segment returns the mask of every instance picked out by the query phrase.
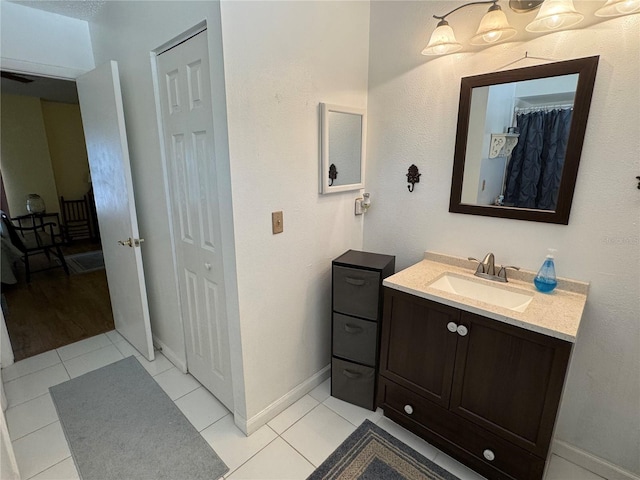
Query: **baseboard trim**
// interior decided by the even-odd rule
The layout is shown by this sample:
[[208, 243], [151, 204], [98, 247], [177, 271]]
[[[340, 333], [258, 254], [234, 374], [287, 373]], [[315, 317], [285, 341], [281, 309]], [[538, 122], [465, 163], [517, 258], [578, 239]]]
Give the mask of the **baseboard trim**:
[[552, 453], [557, 455], [598, 475], [608, 480], [640, 480], [640, 476], [619, 467], [607, 461], [570, 444], [560, 440], [553, 440], [552, 447]]
[[182, 359], [171, 349], [154, 335], [153, 336], [153, 342], [154, 346], [160, 350], [163, 355], [183, 373], [187, 373], [187, 367], [186, 360]]
[[234, 419], [235, 423], [246, 435], [250, 435], [256, 431], [283, 411], [323, 382], [330, 376], [331, 370], [331, 365], [329, 364], [311, 377], [304, 381], [275, 401], [253, 417], [246, 419], [236, 412], [234, 412]]

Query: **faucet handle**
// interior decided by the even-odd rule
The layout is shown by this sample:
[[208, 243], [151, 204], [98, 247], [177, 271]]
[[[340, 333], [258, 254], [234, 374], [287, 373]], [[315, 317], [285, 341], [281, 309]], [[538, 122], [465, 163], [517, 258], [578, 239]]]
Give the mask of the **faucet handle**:
[[514, 266], [504, 265], [503, 267], [502, 265], [498, 273], [498, 277], [501, 279], [505, 279], [502, 281], [506, 282], [508, 281], [507, 278], [507, 269], [521, 270], [520, 269], [520, 267]]

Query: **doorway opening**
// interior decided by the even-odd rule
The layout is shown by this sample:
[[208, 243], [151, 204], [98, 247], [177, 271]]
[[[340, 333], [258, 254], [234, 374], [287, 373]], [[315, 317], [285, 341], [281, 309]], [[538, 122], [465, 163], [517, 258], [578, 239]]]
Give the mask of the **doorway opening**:
[[[54, 255], [39, 254], [29, 258], [31, 274], [27, 281], [24, 259], [2, 232], [2, 283], [1, 288], [2, 308], [16, 361], [115, 329], [92, 191], [92, 187], [75, 82], [12, 72], [2, 72], [1, 94], [2, 98], [2, 209], [12, 221], [19, 235], [30, 235], [34, 223], [52, 223], [52, 234], [59, 244], [70, 271], [68, 276]], [[38, 211], [27, 209], [26, 198], [35, 193], [45, 205]]]

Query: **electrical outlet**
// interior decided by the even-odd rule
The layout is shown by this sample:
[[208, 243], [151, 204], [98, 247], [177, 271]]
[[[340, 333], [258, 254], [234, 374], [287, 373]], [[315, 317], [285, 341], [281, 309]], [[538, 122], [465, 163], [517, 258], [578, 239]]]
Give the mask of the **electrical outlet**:
[[272, 212], [272, 233], [275, 234], [282, 233], [283, 231], [283, 213], [282, 211], [278, 211], [276, 212]]

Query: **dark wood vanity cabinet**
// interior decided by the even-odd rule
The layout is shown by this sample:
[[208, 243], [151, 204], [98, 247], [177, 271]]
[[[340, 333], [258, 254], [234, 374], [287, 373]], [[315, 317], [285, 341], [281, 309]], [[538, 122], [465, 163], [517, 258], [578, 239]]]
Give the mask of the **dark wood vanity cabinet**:
[[367, 252], [349, 250], [332, 262], [332, 362], [331, 395], [342, 400], [373, 410], [376, 408], [375, 399], [378, 367], [380, 328], [383, 296], [382, 283], [383, 279], [394, 273], [395, 257]]
[[571, 351], [570, 343], [385, 287], [385, 303], [382, 327], [378, 400], [386, 415], [490, 479], [542, 479]]

